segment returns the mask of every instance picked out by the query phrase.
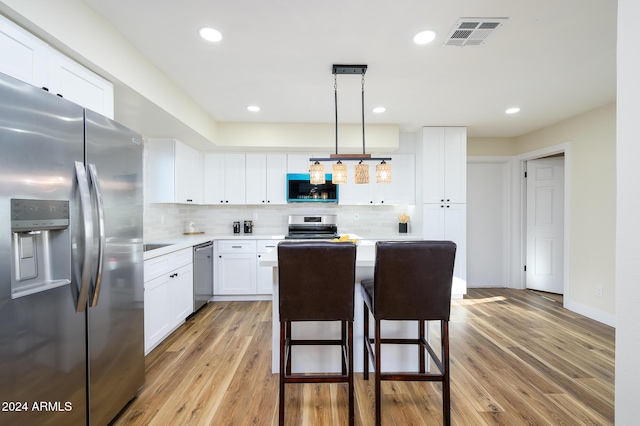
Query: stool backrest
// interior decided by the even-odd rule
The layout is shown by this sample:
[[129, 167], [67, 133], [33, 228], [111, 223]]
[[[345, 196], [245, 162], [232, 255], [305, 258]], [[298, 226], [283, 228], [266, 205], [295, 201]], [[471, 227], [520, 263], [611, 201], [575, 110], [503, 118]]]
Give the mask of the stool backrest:
[[281, 321], [290, 320], [353, 320], [354, 313], [355, 270], [356, 252], [356, 244], [345, 242], [338, 243], [326, 242], [280, 242], [278, 248], [279, 313]]
[[450, 241], [378, 241], [376, 245], [376, 257], [374, 277], [374, 300], [376, 317], [382, 319], [449, 320], [452, 282], [456, 248], [456, 244]]

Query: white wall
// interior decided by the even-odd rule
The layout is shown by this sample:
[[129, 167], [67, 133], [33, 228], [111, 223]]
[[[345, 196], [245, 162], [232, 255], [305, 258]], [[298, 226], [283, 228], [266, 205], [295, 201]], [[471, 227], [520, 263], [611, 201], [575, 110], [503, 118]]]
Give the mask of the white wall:
[[510, 227], [509, 208], [510, 203], [509, 194], [509, 157], [490, 158], [478, 157], [469, 157], [467, 172], [467, 284], [468, 288], [487, 287], [511, 287], [508, 278], [508, 266], [510, 261], [509, 250], [509, 231]]
[[[614, 323], [615, 309], [615, 239], [616, 209], [615, 205], [616, 183], [616, 106], [612, 103], [516, 138], [520, 156], [554, 146], [569, 144], [571, 152], [566, 168], [569, 172], [570, 199], [568, 225], [570, 251], [569, 270], [571, 280], [569, 284], [569, 300], [565, 300], [565, 305], [571, 309], [610, 324]], [[603, 286], [603, 296], [596, 296], [597, 286]]]
[[640, 3], [636, 0], [618, 0], [618, 57], [617, 174], [616, 291], [616, 343], [615, 414], [616, 424], [623, 425], [637, 424], [640, 417], [640, 406], [637, 399], [640, 394], [640, 368], [638, 368], [638, 354], [640, 350], [640, 274], [638, 268], [640, 264], [640, 170], [639, 164], [640, 154], [640, 139], [638, 131], [638, 119], [640, 115], [640, 87], [638, 80], [640, 73], [640, 57], [637, 52], [640, 39], [637, 29], [637, 24], [640, 20]]

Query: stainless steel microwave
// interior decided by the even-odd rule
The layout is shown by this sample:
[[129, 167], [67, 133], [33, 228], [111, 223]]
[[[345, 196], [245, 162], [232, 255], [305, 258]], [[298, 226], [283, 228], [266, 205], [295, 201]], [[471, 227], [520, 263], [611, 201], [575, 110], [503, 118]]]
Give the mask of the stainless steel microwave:
[[310, 175], [308, 174], [287, 174], [287, 186], [286, 190], [287, 202], [338, 202], [338, 185], [332, 183], [332, 174], [325, 174], [325, 184], [320, 184], [316, 185], [310, 183]]

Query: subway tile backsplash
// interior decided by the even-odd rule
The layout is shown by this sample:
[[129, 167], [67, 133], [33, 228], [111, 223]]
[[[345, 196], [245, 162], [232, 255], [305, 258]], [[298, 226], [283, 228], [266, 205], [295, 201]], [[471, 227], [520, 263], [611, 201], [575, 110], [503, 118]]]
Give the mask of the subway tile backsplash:
[[195, 221], [197, 230], [210, 234], [218, 234], [233, 233], [232, 226], [234, 221], [254, 220], [254, 234], [267, 234], [278, 235], [287, 233], [287, 220], [289, 214], [337, 214], [339, 233], [352, 233], [364, 235], [395, 235], [398, 231], [398, 215], [405, 212], [411, 216], [416, 206], [385, 206], [381, 205], [371, 206], [345, 206], [333, 204], [311, 205], [297, 204], [257, 206], [236, 205], [230, 206], [166, 204], [145, 204], [144, 221], [144, 237], [147, 241], [180, 235], [185, 231], [186, 223], [191, 220]]

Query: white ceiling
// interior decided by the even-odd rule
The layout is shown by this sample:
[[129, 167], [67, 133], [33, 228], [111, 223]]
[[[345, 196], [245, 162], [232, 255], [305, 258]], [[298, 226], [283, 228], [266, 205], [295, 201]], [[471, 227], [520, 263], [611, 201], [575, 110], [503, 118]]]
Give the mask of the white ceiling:
[[[616, 24], [617, 2], [613, 0], [352, 0], [179, 0], [84, 0], [219, 122], [334, 123], [332, 64], [368, 64], [365, 80], [365, 122], [370, 123], [394, 123], [407, 133], [423, 126], [465, 125], [471, 137], [515, 137], [614, 101], [616, 86]], [[481, 46], [445, 46], [443, 42], [459, 18], [481, 18], [494, 17], [509, 18]], [[360, 122], [360, 76], [338, 76], [339, 122]], [[196, 30], [207, 25], [222, 31], [223, 41], [213, 45], [200, 39]], [[431, 28], [439, 34], [434, 42], [421, 47], [412, 43], [415, 32]], [[503, 110], [516, 105], [522, 109], [517, 115], [506, 115]], [[248, 104], [260, 105], [262, 111], [252, 114], [245, 109]], [[370, 112], [374, 106], [384, 106], [388, 110], [381, 115]]]

